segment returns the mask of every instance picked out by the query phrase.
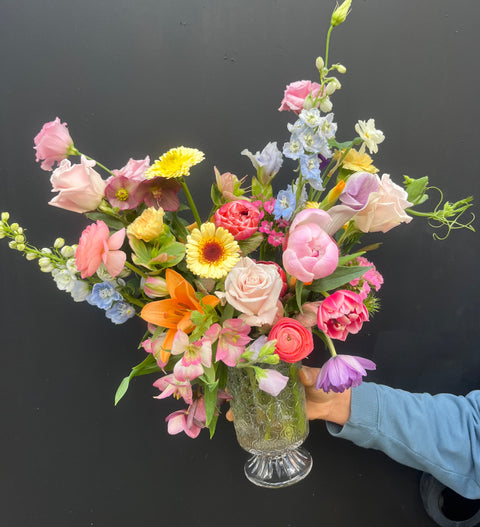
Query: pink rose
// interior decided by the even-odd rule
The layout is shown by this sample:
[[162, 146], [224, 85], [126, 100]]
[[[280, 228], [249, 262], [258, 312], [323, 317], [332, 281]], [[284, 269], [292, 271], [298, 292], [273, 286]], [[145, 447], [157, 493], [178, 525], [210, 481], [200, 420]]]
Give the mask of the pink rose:
[[281, 360], [290, 363], [298, 362], [310, 354], [314, 347], [312, 334], [310, 330], [306, 328], [299, 322], [295, 319], [284, 317], [279, 320], [272, 328], [268, 336], [268, 340], [277, 340], [275, 349]]
[[286, 87], [279, 111], [284, 111], [291, 110], [298, 114], [304, 107], [304, 101], [310, 94], [313, 101], [318, 94], [321, 88], [320, 84], [314, 82], [302, 80], [303, 81], [297, 81], [290, 84]]
[[295, 217], [291, 225], [287, 242], [283, 257], [283, 264], [286, 272], [302, 282], [309, 282], [332, 274], [338, 265], [339, 251], [336, 243], [324, 229], [330, 222], [330, 217], [327, 212], [320, 209], [305, 209]]
[[44, 124], [40, 132], [35, 136], [34, 141], [36, 153], [36, 161], [38, 162], [42, 160], [41, 167], [43, 170], [50, 171], [54, 163], [58, 163], [70, 155], [74, 153], [73, 145], [73, 141], [68, 131], [66, 123], [61, 123], [58, 117], [54, 121], [48, 122]]
[[383, 174], [381, 179], [376, 175], [379, 186], [378, 190], [370, 193], [366, 207], [357, 213], [353, 219], [357, 228], [363, 232], [376, 232], [380, 231], [384, 233], [403, 222], [408, 223], [413, 219], [406, 214], [404, 209], [412, 205], [407, 199], [407, 192], [400, 186], [392, 182], [388, 174]]
[[125, 236], [125, 230], [124, 228], [109, 236], [109, 230], [106, 224], [99, 219], [97, 222], [88, 226], [82, 233], [75, 255], [77, 268], [81, 273], [81, 278], [92, 276], [103, 262], [111, 276], [115, 277], [122, 271], [126, 261], [126, 254], [122, 251], [118, 250], [122, 246]]
[[60, 193], [50, 201], [48, 204], [61, 208], [75, 212], [82, 213], [95, 210], [100, 204], [103, 198], [106, 184], [99, 174], [91, 168], [96, 164], [94, 160], [88, 160], [83, 156], [81, 156], [81, 163], [72, 165], [68, 159], [63, 160], [58, 168], [51, 174], [52, 191]]
[[252, 236], [258, 229], [260, 218], [260, 213], [257, 207], [248, 201], [244, 200], [239, 200], [226, 203], [216, 211], [214, 220], [217, 227], [222, 227], [230, 232], [234, 236], [235, 240], [244, 240]]
[[368, 312], [359, 295], [351, 291], [345, 290], [340, 290], [327, 297], [321, 304], [317, 314], [317, 325], [328, 337], [344, 341], [349, 333], [355, 334], [359, 332], [364, 322], [368, 320]]
[[279, 296], [283, 286], [282, 280], [275, 266], [256, 263], [249, 258], [243, 257], [236, 265], [227, 276], [225, 283], [225, 297], [228, 303], [241, 312], [240, 318], [250, 326], [261, 326], [265, 324], [272, 324], [278, 311]]

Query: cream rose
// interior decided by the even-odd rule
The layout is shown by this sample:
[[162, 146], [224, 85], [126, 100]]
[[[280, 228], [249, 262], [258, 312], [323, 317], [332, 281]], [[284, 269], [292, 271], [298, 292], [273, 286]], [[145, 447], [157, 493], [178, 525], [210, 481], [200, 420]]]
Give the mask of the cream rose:
[[275, 266], [266, 264], [256, 263], [248, 257], [243, 257], [236, 265], [227, 276], [225, 283], [225, 297], [228, 303], [241, 312], [240, 318], [251, 326], [261, 326], [265, 324], [272, 324], [277, 314], [277, 305], [283, 285], [282, 280]]
[[353, 218], [357, 228], [364, 232], [376, 232], [380, 231], [384, 233], [401, 223], [409, 223], [412, 218], [406, 214], [404, 209], [412, 205], [407, 199], [407, 192], [400, 186], [392, 182], [388, 174], [383, 174], [381, 180], [376, 176], [378, 180], [379, 186], [378, 190], [370, 193], [367, 204], [364, 209], [358, 212]]

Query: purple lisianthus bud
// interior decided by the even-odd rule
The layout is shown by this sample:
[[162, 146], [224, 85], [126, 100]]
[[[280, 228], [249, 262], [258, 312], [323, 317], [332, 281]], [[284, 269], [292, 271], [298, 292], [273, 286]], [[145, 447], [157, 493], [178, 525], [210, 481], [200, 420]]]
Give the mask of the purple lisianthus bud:
[[346, 182], [344, 190], [340, 196], [340, 200], [343, 204], [348, 206], [357, 211], [362, 210], [367, 204], [371, 192], [376, 192], [379, 188], [378, 178], [373, 174], [365, 172], [358, 172], [351, 175]]
[[337, 393], [342, 392], [351, 387], [359, 386], [362, 382], [362, 377], [366, 375], [366, 370], [376, 370], [376, 365], [371, 361], [361, 357], [346, 355], [336, 355], [328, 360], [322, 367], [316, 381], [316, 390], [321, 389], [327, 393], [331, 390]]

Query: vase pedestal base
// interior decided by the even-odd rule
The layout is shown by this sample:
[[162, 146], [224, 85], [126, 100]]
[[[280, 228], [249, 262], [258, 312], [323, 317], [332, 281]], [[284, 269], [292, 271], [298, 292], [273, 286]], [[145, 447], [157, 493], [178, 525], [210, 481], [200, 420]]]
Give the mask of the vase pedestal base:
[[313, 465], [312, 455], [302, 447], [298, 448], [274, 453], [254, 453], [246, 462], [244, 468], [245, 474], [248, 480], [257, 486], [269, 488], [279, 488], [292, 485], [304, 479], [309, 473]]

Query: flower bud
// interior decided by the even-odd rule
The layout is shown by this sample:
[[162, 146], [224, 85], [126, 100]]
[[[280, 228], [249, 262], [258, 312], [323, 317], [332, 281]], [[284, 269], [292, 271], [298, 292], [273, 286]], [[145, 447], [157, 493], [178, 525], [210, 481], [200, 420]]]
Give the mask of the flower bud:
[[51, 249], [47, 248], [42, 248], [41, 251], [41, 253], [46, 254], [52, 254], [52, 253]]
[[320, 73], [324, 67], [324, 62], [323, 58], [319, 56], [316, 60], [316, 68], [317, 68]]
[[63, 247], [65, 243], [65, 240], [62, 238], [57, 238], [54, 243], [54, 247], [57, 249], [59, 249]]
[[27, 253], [25, 256], [27, 260], [31, 261], [36, 259], [37, 257], [38, 256], [34, 253]]
[[327, 98], [325, 98], [320, 104], [320, 110], [325, 113], [327, 113], [331, 111], [333, 106], [331, 101]]
[[2, 239], [6, 237], [6, 236], [5, 232], [1, 229], [0, 230], [0, 239]]
[[23, 244], [25, 240], [24, 236], [20, 234], [16, 236], [15, 237], [15, 242], [19, 244]]
[[40, 259], [39, 257], [38, 263], [40, 267], [45, 267], [51, 265], [50, 259], [46, 257], [41, 257]]
[[62, 247], [60, 251], [61, 255], [66, 258], [70, 258], [74, 256], [75, 252], [75, 251], [74, 247], [66, 245]]
[[330, 82], [326, 85], [325, 90], [325, 95], [329, 95], [333, 94], [336, 90], [341, 88], [341, 85], [337, 78], [331, 78]]
[[335, 27], [344, 22], [349, 12], [352, 0], [345, 0], [341, 5], [336, 7], [332, 15], [331, 20], [331, 26]]
[[10, 228], [14, 231], [15, 231], [19, 228], [19, 224], [17, 223], [12, 223], [10, 226]]
[[24, 251], [25, 249], [25, 244], [21, 243], [18, 243], [16, 247], [17, 250], [20, 251]]
[[1, 215], [1, 220], [6, 222], [7, 221], [8, 221], [10, 216], [8, 212], [2, 212]]
[[334, 66], [340, 74], [345, 74], [346, 72], [346, 67], [343, 65], [341, 64], [337, 64]]
[[16, 242], [12, 240], [13, 241], [8, 242], [10, 243], [8, 244], [11, 249], [16, 249], [17, 244]]
[[45, 273], [49, 273], [54, 270], [54, 266], [51, 264], [47, 266], [42, 266], [40, 267], [40, 271]]

